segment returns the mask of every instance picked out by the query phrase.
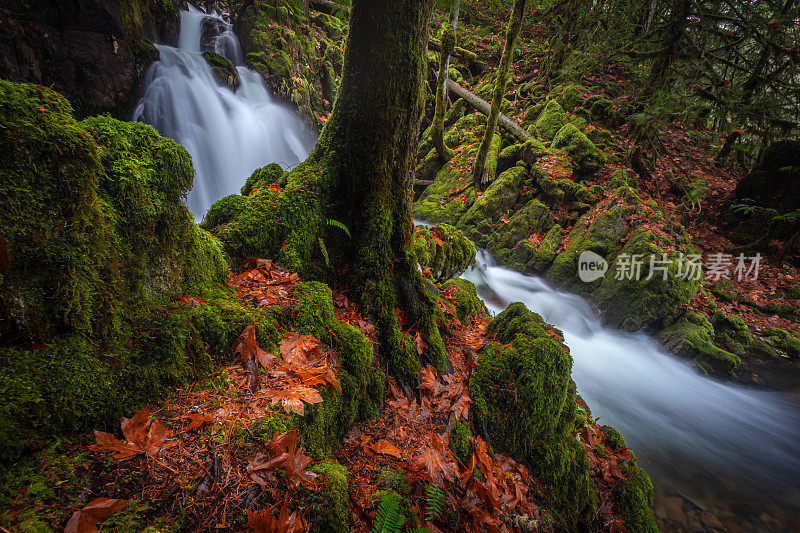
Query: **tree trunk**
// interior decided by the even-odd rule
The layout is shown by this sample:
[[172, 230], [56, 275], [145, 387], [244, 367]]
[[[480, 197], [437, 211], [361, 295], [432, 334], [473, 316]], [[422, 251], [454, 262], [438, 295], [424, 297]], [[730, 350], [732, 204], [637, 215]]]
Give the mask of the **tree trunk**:
[[[349, 277], [350, 295], [375, 322], [382, 358], [401, 381], [408, 383], [418, 381], [416, 350], [410, 350], [399, 329], [396, 309], [401, 309], [418, 330], [427, 346], [423, 356], [441, 371], [447, 371], [449, 363], [434, 317], [436, 299], [420, 275], [411, 247], [413, 166], [420, 122], [424, 108], [424, 83], [426, 79], [428, 26], [433, 0], [398, 0], [394, 2], [375, 2], [371, 0], [353, 0], [341, 82], [333, 111], [308, 159], [289, 173], [281, 217], [291, 221], [287, 235], [283, 236], [280, 256], [288, 266], [301, 265], [305, 273], [314, 262], [318, 237], [325, 236], [325, 246], [336, 269]], [[349, 228], [350, 238], [342, 232], [326, 231], [326, 219], [336, 220]], [[318, 272], [325, 269], [317, 264]]]
[[447, 80], [449, 76], [449, 63], [450, 55], [455, 46], [456, 36], [456, 30], [460, 4], [460, 0], [455, 0], [451, 9], [450, 24], [446, 29], [442, 39], [442, 47], [437, 83], [434, 116], [432, 126], [432, 138], [434, 146], [440, 159], [445, 162], [452, 158], [453, 152], [445, 144], [443, 139], [444, 121], [447, 99]]
[[655, 58], [647, 85], [650, 94], [662, 87], [666, 78], [666, 74], [675, 59], [678, 47], [685, 33], [685, 27], [688, 19], [691, 13], [692, 0], [675, 0], [665, 30], [665, 34], [659, 56]]
[[519, 34], [526, 0], [514, 0], [511, 18], [506, 33], [505, 45], [498, 69], [493, 95], [491, 111], [487, 119], [487, 126], [473, 168], [473, 181], [476, 187], [485, 188], [488, 184], [488, 178], [485, 174], [486, 159], [497, 125], [498, 117], [507, 85], [509, 69], [517, 38]]

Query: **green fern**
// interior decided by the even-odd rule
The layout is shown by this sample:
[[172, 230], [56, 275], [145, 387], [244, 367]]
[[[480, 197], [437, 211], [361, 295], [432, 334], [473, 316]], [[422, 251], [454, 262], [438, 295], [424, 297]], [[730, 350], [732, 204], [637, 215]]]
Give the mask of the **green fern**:
[[400, 513], [399, 499], [398, 495], [389, 493], [385, 495], [381, 500], [376, 510], [376, 515], [372, 530], [372, 533], [400, 533], [402, 528], [405, 523], [405, 517]]
[[350, 233], [346, 225], [339, 221], [331, 219], [326, 219], [326, 223], [331, 226], [338, 228], [344, 232], [345, 233], [346, 233], [349, 238], [352, 238]]
[[426, 488], [426, 511], [425, 516], [427, 521], [431, 521], [435, 519], [441, 519], [443, 515], [445, 495], [445, 492], [436, 485], [430, 484]]
[[327, 249], [322, 238], [320, 238], [322, 237], [318, 238], [319, 246], [325, 260], [326, 265], [330, 268], [331, 265]]

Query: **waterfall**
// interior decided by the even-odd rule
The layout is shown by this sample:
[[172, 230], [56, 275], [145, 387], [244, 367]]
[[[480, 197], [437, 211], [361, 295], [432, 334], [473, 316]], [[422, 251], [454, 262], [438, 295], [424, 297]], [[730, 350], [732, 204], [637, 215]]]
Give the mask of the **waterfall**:
[[490, 254], [479, 249], [476, 265], [462, 276], [476, 284], [478, 292], [492, 312], [499, 312], [512, 302], [521, 302], [563, 331], [573, 359], [573, 377], [579, 392], [601, 424], [609, 424], [619, 429], [660, 491], [669, 488], [702, 500], [748, 501], [752, 499], [780, 503], [790, 509], [800, 510], [800, 405], [792, 395], [746, 387], [698, 374], [689, 363], [666, 353], [662, 347], [644, 333], [630, 333], [602, 326], [585, 300], [576, 295], [555, 290], [540, 279], [497, 266]]
[[[211, 204], [226, 195], [237, 193], [253, 170], [274, 161], [288, 169], [304, 159], [313, 146], [314, 136], [292, 110], [271, 97], [259, 74], [242, 65], [243, 55], [240, 44], [226, 18], [216, 13], [209, 14], [190, 6], [182, 12], [178, 48], [159, 45], [160, 59], [151, 66], [146, 76], [143, 92], [132, 119], [153, 125], [163, 135], [171, 138], [185, 147], [192, 157], [196, 173], [193, 187], [188, 196], [187, 205], [198, 221]], [[215, 52], [232, 61], [236, 66], [241, 85], [234, 92], [216, 78], [211, 68], [201, 55], [204, 48]]]

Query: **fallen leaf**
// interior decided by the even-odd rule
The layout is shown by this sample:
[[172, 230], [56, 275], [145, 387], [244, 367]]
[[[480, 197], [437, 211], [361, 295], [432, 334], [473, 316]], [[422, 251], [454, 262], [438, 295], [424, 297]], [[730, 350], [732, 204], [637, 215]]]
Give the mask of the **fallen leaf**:
[[394, 445], [385, 439], [378, 440], [380, 441], [372, 443], [366, 445], [365, 448], [379, 454], [389, 455], [398, 459], [402, 458], [402, 451]]
[[65, 527], [64, 533], [94, 533], [99, 531], [98, 526], [104, 522], [111, 516], [126, 506], [128, 500], [118, 499], [111, 499], [100, 497], [93, 500], [80, 510], [73, 513]]

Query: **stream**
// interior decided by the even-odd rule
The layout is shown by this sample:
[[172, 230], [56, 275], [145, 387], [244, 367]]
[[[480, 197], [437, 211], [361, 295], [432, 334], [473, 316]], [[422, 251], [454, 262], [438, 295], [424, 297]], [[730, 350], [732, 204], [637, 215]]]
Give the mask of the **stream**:
[[[656, 485], [656, 516], [683, 525], [674, 531], [714, 530], [741, 531], [798, 531], [800, 511], [800, 403], [792, 395], [745, 387], [698, 374], [690, 364], [669, 354], [645, 333], [629, 333], [604, 327], [587, 303], [580, 297], [554, 289], [538, 278], [498, 267], [487, 252], [479, 250], [477, 265], [462, 276], [476, 284], [478, 291], [494, 314], [518, 300], [563, 331], [573, 358], [573, 376], [579, 392], [601, 424], [610, 424], [619, 429]], [[243, 66], [241, 46], [224, 16], [205, 13], [190, 6], [182, 12], [179, 47], [158, 46], [161, 59], [151, 66], [133, 120], [144, 121], [188, 149], [197, 174], [186, 204], [198, 220], [215, 200], [237, 192], [254, 169], [276, 161], [287, 169], [305, 158], [316, 140], [290, 108], [274, 100], [257, 73]], [[241, 85], [235, 93], [215, 78], [200, 49], [213, 45], [213, 50], [236, 63]], [[202, 44], [204, 19], [212, 19], [219, 29], [210, 44]]]

